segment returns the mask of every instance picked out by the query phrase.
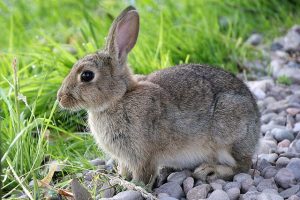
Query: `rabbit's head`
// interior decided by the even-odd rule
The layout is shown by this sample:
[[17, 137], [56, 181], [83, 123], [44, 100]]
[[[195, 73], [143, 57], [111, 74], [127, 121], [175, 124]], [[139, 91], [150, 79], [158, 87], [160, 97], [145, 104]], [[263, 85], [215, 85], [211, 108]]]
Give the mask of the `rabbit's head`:
[[63, 108], [74, 110], [84, 109], [91, 110], [104, 110], [107, 106], [121, 98], [125, 93], [134, 83], [129, 69], [126, 64], [127, 55], [134, 46], [138, 37], [139, 27], [139, 16], [135, 8], [130, 6], [123, 11], [114, 21], [110, 29], [105, 48], [102, 50], [93, 54], [88, 55], [78, 61], [73, 67], [71, 71], [64, 80], [61, 87], [58, 92], [57, 97], [60, 104]]

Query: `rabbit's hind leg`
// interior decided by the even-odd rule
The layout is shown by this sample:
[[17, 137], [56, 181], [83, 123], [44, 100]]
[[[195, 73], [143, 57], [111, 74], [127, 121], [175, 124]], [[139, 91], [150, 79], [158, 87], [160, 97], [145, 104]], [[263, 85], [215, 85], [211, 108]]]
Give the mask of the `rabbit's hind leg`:
[[224, 148], [219, 148], [221, 149], [217, 152], [216, 159], [217, 163], [204, 163], [194, 170], [193, 177], [201, 180], [210, 182], [216, 179], [220, 178], [228, 180], [228, 179], [232, 178], [232, 177], [234, 173], [234, 169], [236, 165], [236, 162], [232, 155]]
[[202, 180], [202, 181], [211, 182], [219, 178], [227, 180], [233, 177], [233, 173], [234, 175], [233, 168], [230, 166], [218, 164], [209, 164], [205, 163], [196, 168], [193, 174], [193, 176], [194, 178]]

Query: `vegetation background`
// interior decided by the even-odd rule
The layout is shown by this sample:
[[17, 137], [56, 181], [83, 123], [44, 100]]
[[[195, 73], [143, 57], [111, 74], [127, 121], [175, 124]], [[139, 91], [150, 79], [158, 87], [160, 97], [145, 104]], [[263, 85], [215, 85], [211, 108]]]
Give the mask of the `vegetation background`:
[[30, 181], [43, 178], [47, 172], [46, 167], [48, 161], [55, 160], [63, 163], [64, 168], [52, 184], [61, 188], [69, 182], [64, 177], [93, 167], [88, 160], [104, 156], [97, 148], [91, 136], [87, 133], [84, 112], [70, 113], [60, 110], [56, 102], [56, 93], [62, 81], [76, 60], [89, 53], [97, 51], [104, 43], [109, 27], [113, 20], [126, 5], [133, 4], [138, 10], [141, 17], [141, 28], [138, 43], [129, 57], [129, 62], [135, 73], [147, 74], [155, 70], [186, 62], [205, 63], [221, 67], [237, 74], [240, 70], [240, 63], [246, 60], [258, 59], [261, 54], [244, 42], [254, 32], [263, 33], [266, 44], [274, 37], [281, 35], [292, 25], [300, 22], [300, 1], [294, 0], [191, 0], [174, 1], [170, 0], [141, 0], [137, 1], [105, 0], [53, 0], [49, 1], [37, 0], [2, 0], [0, 4], [0, 106], [1, 156], [1, 190], [4, 197], [12, 197], [21, 191], [28, 192], [35, 197], [39, 195], [36, 187], [30, 186]]

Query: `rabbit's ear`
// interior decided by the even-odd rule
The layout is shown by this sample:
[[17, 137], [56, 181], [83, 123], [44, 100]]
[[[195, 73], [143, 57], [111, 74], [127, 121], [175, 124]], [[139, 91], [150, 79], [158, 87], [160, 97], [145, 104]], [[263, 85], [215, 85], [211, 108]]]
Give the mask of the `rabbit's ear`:
[[126, 60], [127, 55], [134, 46], [137, 40], [139, 29], [139, 17], [138, 13], [134, 7], [130, 6], [123, 10], [122, 12], [115, 20], [112, 25], [107, 39], [106, 49], [113, 58], [117, 59], [120, 63], [124, 63]]

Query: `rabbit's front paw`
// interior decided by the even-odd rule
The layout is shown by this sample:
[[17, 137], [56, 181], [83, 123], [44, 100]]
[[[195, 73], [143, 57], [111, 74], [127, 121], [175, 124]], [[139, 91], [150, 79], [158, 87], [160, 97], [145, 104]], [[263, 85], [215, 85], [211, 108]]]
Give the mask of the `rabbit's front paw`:
[[132, 179], [132, 175], [128, 168], [128, 167], [125, 166], [125, 164], [118, 163], [118, 171], [119, 175], [120, 175], [124, 178], [128, 180], [131, 180]]

